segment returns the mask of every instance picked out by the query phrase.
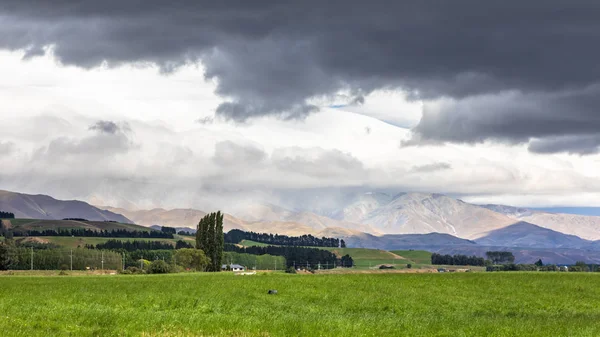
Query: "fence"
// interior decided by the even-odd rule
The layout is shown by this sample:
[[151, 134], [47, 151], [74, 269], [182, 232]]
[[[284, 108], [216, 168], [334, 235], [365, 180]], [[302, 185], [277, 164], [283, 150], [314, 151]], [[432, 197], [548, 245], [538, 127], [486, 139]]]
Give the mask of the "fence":
[[11, 248], [8, 252], [8, 258], [9, 260], [8, 269], [15, 270], [57, 270], [61, 269], [74, 270], [85, 270], [89, 269], [96, 270], [106, 269], [113, 270], [121, 269], [123, 266], [123, 260], [122, 255], [114, 252], [84, 249], [80, 248], [70, 250], [66, 249], [43, 249], [21, 248]]

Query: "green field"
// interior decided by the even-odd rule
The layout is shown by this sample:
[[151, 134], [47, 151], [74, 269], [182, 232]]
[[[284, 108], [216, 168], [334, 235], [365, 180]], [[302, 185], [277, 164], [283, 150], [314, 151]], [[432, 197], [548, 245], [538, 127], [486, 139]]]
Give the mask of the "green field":
[[277, 246], [275, 245], [271, 245], [254, 241], [250, 240], [242, 240], [239, 244], [244, 247], [253, 247], [255, 246], [260, 247], [273, 246]]
[[426, 265], [431, 263], [431, 257], [432, 253], [427, 251], [419, 250], [395, 250], [390, 252], [401, 256], [414, 262], [414, 264]]
[[[431, 253], [426, 251], [411, 251], [407, 250], [397, 251], [388, 251], [375, 249], [361, 248], [344, 248], [322, 247], [309, 247], [314, 248], [322, 249], [334, 252], [337, 256], [350, 255], [353, 259], [355, 267], [359, 269], [371, 269], [375, 268], [379, 265], [392, 265], [398, 268], [405, 268], [407, 264], [411, 264], [415, 268], [430, 265], [431, 257]], [[267, 244], [248, 240], [244, 240], [239, 243], [244, 247], [259, 246], [270, 246]]]
[[[0, 299], [2, 336], [600, 336], [600, 304], [600, 275], [579, 273], [505, 273], [310, 275], [262, 274], [251, 276], [235, 276], [231, 274], [197, 274], [188, 274], [129, 276], [68, 276], [58, 277], [0, 276]], [[267, 295], [268, 289], [278, 289], [279, 295]]]

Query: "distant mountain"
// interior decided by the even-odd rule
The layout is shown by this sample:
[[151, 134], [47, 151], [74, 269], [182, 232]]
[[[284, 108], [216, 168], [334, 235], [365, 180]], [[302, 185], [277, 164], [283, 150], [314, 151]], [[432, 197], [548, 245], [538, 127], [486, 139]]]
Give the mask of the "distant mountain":
[[458, 238], [448, 234], [435, 233], [421, 234], [409, 234], [389, 235], [375, 236], [364, 233], [347, 236], [342, 236], [349, 247], [362, 248], [374, 248], [387, 250], [402, 249], [427, 249], [451, 246], [477, 245], [472, 241]]
[[[101, 208], [124, 214], [138, 224], [149, 227], [154, 225], [159, 226], [196, 228], [199, 220], [207, 214], [206, 212], [194, 209], [175, 209], [171, 210], [159, 209], [130, 211], [126, 209], [103, 206]], [[319, 225], [315, 228], [309, 225], [303, 223], [292, 221], [280, 221], [275, 217], [266, 217], [266, 220], [260, 221], [249, 221], [243, 220], [226, 213], [224, 216], [224, 230], [228, 231], [232, 229], [241, 229], [247, 231], [274, 233], [289, 235], [315, 234], [325, 228]]]
[[302, 224], [312, 229], [312, 232], [317, 231], [321, 231], [328, 228], [344, 228], [355, 231], [367, 232], [373, 234], [380, 234], [379, 231], [370, 226], [348, 220], [329, 217], [304, 210], [294, 211], [270, 204], [251, 204], [239, 208], [233, 212], [236, 217], [245, 221], [252, 222], [289, 222]]
[[14, 213], [16, 218], [24, 218], [46, 220], [60, 220], [66, 218], [81, 218], [93, 221], [116, 221], [122, 223], [132, 223], [132, 221], [123, 215], [109, 211], [100, 209], [85, 202], [73, 200], [66, 201], [58, 200], [46, 195], [31, 195], [0, 190], [0, 210]]
[[385, 234], [411, 234], [444, 233], [463, 238], [469, 239], [478, 238], [488, 231], [505, 227], [516, 222], [508, 216], [440, 194], [416, 193], [402, 193], [392, 197], [387, 197], [383, 194], [369, 194], [359, 196], [337, 213], [337, 218], [347, 221], [358, 222], [373, 228], [377, 232]]
[[149, 210], [141, 210], [133, 211], [122, 208], [117, 208], [105, 206], [97, 206], [100, 208], [117, 213], [123, 214], [123, 215], [132, 220], [137, 224], [149, 227], [153, 225], [173, 227], [196, 227], [200, 219], [208, 213], [199, 210], [191, 209], [179, 209], [167, 210], [160, 208]]
[[516, 220], [526, 222], [556, 231], [567, 234], [575, 235], [588, 240], [600, 240], [600, 217], [583, 215], [558, 213], [551, 213], [542, 211], [519, 208], [518, 211], [513, 211], [518, 208], [507, 206], [497, 205], [484, 205], [483, 207], [502, 213]]
[[583, 249], [599, 249], [600, 245], [596, 242], [583, 239], [574, 235], [568, 235], [525, 222], [520, 222], [510, 226], [492, 231], [482, 238], [475, 240], [479, 245], [494, 246], [519, 247], [525, 248], [529, 247], [534, 248], [560, 248]]

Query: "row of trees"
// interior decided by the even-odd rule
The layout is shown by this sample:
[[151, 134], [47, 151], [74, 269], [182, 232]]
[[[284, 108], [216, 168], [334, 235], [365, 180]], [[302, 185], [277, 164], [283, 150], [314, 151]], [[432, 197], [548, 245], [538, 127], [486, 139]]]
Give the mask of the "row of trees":
[[14, 219], [15, 217], [14, 213], [8, 212], [0, 211], [0, 219]]
[[460, 265], [467, 266], [465, 265], [474, 266], [484, 266], [485, 262], [484, 258], [479, 257], [475, 256], [457, 255], [444, 255], [433, 253], [431, 256], [431, 264], [436, 265]]
[[86, 244], [85, 248], [89, 249], [110, 250], [122, 250], [130, 252], [137, 250], [167, 250], [171, 249], [194, 248], [192, 245], [182, 240], [178, 240], [174, 246], [171, 242], [153, 241], [141, 241], [137, 240], [131, 241], [126, 241], [116, 240], [112, 239], [100, 244], [92, 245]]
[[225, 251], [231, 252], [244, 253], [255, 255], [269, 255], [282, 256], [285, 258], [287, 267], [305, 266], [315, 266], [320, 263], [322, 267], [334, 268], [335, 266], [352, 267], [354, 263], [351, 257], [348, 255], [339, 260], [336, 255], [329, 251], [315, 248], [311, 248], [290, 246], [241, 247], [231, 244], [225, 244]]
[[199, 221], [196, 236], [196, 248], [204, 252], [210, 261], [207, 271], [217, 272], [221, 270], [224, 245], [223, 222], [223, 214], [219, 211], [208, 214]]
[[106, 251], [102, 252], [94, 250], [82, 249], [75, 249], [71, 250], [61, 249], [55, 249], [33, 250], [31, 248], [15, 246], [1, 243], [0, 246], [0, 270], [28, 270], [32, 268], [36, 270], [49, 270], [70, 269], [72, 264], [73, 270], [98, 269], [118, 269], [122, 268], [122, 256], [118, 253]]
[[166, 238], [170, 239], [174, 238], [173, 234], [160, 231], [142, 231], [121, 229], [105, 230], [81, 229], [60, 229], [56, 230], [52, 229], [48, 229], [44, 230], [40, 230], [14, 231], [13, 235], [18, 237], [27, 236], [64, 236], [87, 237], [102, 237], [125, 238]]
[[510, 264], [514, 263], [515, 259], [514, 255], [510, 252], [504, 251], [490, 251], [486, 252], [486, 254], [487, 258], [495, 265], [502, 264]]
[[486, 271], [545, 271], [556, 272], [560, 271], [567, 272], [600, 272], [600, 266], [593, 264], [587, 264], [583, 261], [578, 261], [575, 265], [567, 266], [558, 266], [553, 264], [545, 265], [540, 260], [534, 264], [512, 264], [514, 263], [499, 265], [495, 265], [486, 267]]
[[161, 232], [173, 235], [175, 235], [177, 232], [176, 228], [163, 226], [161, 228]]
[[234, 229], [225, 234], [225, 242], [235, 244], [239, 243], [243, 240], [248, 240], [275, 245], [294, 246], [334, 247], [338, 247], [345, 248], [345, 244], [344, 240], [333, 238], [324, 237], [320, 238], [309, 235], [304, 235], [297, 237], [283, 235], [263, 233], [247, 232], [238, 229]]

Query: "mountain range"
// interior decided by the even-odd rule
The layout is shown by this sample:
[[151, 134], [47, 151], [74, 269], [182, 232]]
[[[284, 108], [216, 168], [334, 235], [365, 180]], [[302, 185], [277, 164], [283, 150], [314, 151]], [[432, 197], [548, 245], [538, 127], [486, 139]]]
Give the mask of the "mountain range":
[[[523, 257], [537, 256], [534, 252], [561, 251], [560, 259], [564, 260], [581, 255], [600, 255], [600, 217], [555, 213], [501, 205], [475, 205], [442, 194], [414, 193], [402, 193], [394, 195], [373, 192], [357, 194], [346, 199], [340, 207], [333, 209], [289, 209], [274, 204], [252, 203], [235, 209], [230, 213], [226, 213], [224, 224], [225, 230], [235, 229], [291, 235], [309, 234], [323, 236], [344, 238], [349, 247], [392, 249], [418, 248], [444, 252], [451, 251], [476, 252], [486, 247], [510, 248], [520, 251]], [[45, 195], [30, 195], [5, 191], [0, 191], [0, 210], [16, 213], [16, 218], [58, 219], [74, 217], [98, 221], [108, 220], [150, 226], [165, 226], [186, 228], [194, 228], [206, 212], [198, 209], [171, 209], [131, 210], [106, 206], [94, 206], [81, 201], [61, 201]]]

